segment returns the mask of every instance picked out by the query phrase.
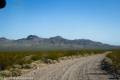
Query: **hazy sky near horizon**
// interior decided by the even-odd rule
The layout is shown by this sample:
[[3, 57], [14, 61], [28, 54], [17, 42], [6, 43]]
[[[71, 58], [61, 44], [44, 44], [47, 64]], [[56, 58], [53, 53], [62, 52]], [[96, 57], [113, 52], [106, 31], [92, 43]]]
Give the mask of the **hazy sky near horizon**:
[[106, 43], [118, 45], [120, 45], [120, 0], [5, 0], [7, 1], [7, 5], [6, 8], [0, 10], [0, 37], [6, 37], [12, 39], [16, 39], [25, 37], [29, 35], [37, 35], [41, 37], [50, 37], [59, 35], [65, 38], [72, 39], [81, 39], [81, 38], [94, 40], [95, 41], [100, 41]]

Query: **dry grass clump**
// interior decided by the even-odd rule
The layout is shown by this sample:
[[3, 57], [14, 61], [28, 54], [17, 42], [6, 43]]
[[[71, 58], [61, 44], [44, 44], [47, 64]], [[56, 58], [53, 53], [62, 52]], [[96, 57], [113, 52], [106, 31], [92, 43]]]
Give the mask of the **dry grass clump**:
[[42, 60], [43, 62], [47, 62], [45, 61], [49, 59], [54, 60], [58, 60], [58, 58], [66, 56], [70, 56], [79, 55], [83, 56], [87, 54], [89, 55], [91, 54], [95, 54], [103, 52], [103, 50], [58, 50], [56, 51], [21, 51], [7, 52], [8, 51], [4, 52], [0, 52], [0, 70], [3, 70], [8, 69], [12, 67], [17, 64], [20, 65], [28, 64], [34, 61], [38, 60]]

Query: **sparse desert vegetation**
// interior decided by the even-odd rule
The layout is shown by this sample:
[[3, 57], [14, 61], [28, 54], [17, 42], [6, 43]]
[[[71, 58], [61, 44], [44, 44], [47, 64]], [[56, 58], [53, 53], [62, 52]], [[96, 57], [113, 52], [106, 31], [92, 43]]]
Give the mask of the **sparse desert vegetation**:
[[[11, 70], [12, 67], [12, 69], [21, 68], [19, 69], [24, 68], [30, 68], [28, 64], [29, 64], [35, 61], [39, 60], [45, 63], [51, 63], [50, 60], [54, 60], [59, 61], [57, 60], [61, 57], [71, 56], [82, 55], [80, 56], [95, 54], [103, 52], [103, 50], [59, 50], [55, 51], [19, 51], [7, 52], [3, 51], [5, 52], [0, 52], [0, 68], [1, 72], [3, 70], [7, 70], [5, 69], [10, 70]], [[14, 71], [13, 69], [11, 72]]]
[[108, 73], [113, 75], [113, 79], [114, 78], [118, 80], [120, 79], [120, 50], [112, 50], [111, 53], [107, 54], [105, 58], [102, 62], [102, 69], [107, 71]]
[[48, 59], [56, 60], [60, 57], [68, 56], [79, 55], [83, 55], [81, 56], [89, 54], [94, 54], [102, 52], [102, 50], [68, 50], [64, 51], [58, 50], [60, 51], [21, 51], [7, 52], [0, 52], [0, 67], [1, 69], [5, 69], [10, 67], [15, 64], [19, 64], [21, 65], [27, 63], [31, 63], [33, 61], [37, 60], [41, 60], [45, 61], [43, 60]]
[[120, 69], [120, 50], [113, 50], [112, 53], [110, 53], [106, 56], [112, 60], [112, 64], [114, 68]]

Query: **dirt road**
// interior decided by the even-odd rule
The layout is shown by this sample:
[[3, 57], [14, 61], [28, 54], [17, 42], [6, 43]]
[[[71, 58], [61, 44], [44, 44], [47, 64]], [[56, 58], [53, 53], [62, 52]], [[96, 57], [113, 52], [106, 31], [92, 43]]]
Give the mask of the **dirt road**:
[[104, 56], [105, 58], [105, 54], [97, 54], [99, 55], [95, 55], [86, 57], [82, 57], [74, 59], [65, 60], [60, 62], [61, 63], [51, 64], [49, 65], [41, 68], [39, 69], [34, 70], [27, 74], [22, 76], [23, 77], [31, 77], [35, 80], [110, 80], [108, 79], [108, 75], [106, 75], [106, 73], [100, 69], [100, 61], [103, 60]]

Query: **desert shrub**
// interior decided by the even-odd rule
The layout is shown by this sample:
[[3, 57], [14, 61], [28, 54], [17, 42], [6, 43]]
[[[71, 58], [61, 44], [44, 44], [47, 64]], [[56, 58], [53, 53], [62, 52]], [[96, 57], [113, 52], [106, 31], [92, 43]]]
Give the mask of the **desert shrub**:
[[8, 51], [4, 52], [0, 52], [0, 70], [8, 69], [14, 65], [17, 64], [21, 65], [31, 63], [33, 61], [40, 60], [44, 60], [42, 61], [49, 59], [54, 60], [58, 60], [59, 57], [69, 56], [78, 55], [82, 55], [82, 56], [86, 54], [95, 54], [103, 52], [103, 50], [58, 50], [54, 51], [15, 51], [11, 52], [13, 51], [9, 52], [11, 51], [7, 52]]
[[113, 50], [112, 53], [110, 53], [106, 56], [112, 60], [112, 63], [113, 67], [118, 68], [116, 69], [120, 69], [120, 50]]

